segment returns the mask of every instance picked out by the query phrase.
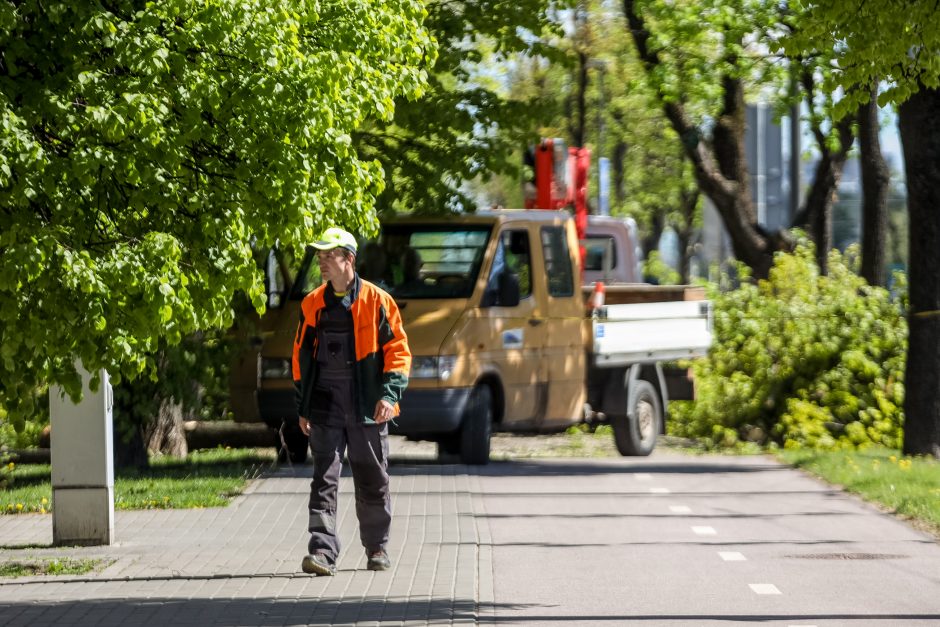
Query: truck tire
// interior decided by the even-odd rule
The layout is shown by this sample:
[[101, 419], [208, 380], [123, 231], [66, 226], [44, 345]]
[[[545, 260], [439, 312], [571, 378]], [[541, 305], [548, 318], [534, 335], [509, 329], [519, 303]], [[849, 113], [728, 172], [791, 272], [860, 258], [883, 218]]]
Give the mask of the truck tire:
[[469, 465], [486, 465], [489, 461], [493, 411], [491, 389], [485, 385], [477, 385], [470, 394], [461, 427], [460, 438], [460, 458], [463, 463]]
[[647, 381], [637, 379], [632, 396], [633, 404], [624, 415], [614, 416], [612, 420], [615, 442], [619, 453], [623, 456], [649, 456], [654, 449], [662, 423], [662, 412], [660, 400], [653, 385]]
[[438, 460], [443, 463], [454, 463], [460, 455], [461, 450], [460, 439], [460, 431], [440, 438], [437, 443], [437, 448]]

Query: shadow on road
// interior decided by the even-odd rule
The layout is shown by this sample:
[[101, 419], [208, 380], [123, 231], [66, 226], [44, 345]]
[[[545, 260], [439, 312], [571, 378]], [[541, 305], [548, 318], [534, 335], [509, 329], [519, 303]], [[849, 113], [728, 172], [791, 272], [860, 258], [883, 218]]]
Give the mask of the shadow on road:
[[[371, 624], [412, 622], [418, 624], [477, 621], [479, 606], [473, 599], [430, 599], [423, 597], [407, 599], [364, 598], [354, 601], [329, 598], [205, 598], [183, 599], [154, 597], [144, 598], [98, 599], [58, 602], [46, 601], [0, 604], [0, 624], [16, 623], [25, 625], [33, 622], [44, 625], [52, 616], [59, 625], [64, 618], [69, 625], [171, 625], [180, 624], [221, 627], [250, 625], [260, 627], [289, 624], [320, 625], [367, 623]], [[526, 609], [520, 605], [507, 605], [496, 608], [510, 611]]]
[[[713, 457], [711, 461], [690, 461], [686, 463], [646, 461], [641, 462], [615, 458], [593, 459], [562, 459], [556, 458], [492, 461], [486, 466], [470, 466], [431, 459], [416, 459], [392, 456], [389, 460], [391, 474], [403, 476], [421, 476], [466, 474], [484, 477], [564, 476], [629, 475], [638, 473], [690, 475], [703, 474], [727, 474], [789, 471], [789, 467], [760, 457], [745, 461], [740, 458]], [[312, 466], [308, 464], [290, 466], [285, 464], [278, 467], [266, 475], [273, 477], [305, 477], [312, 471]]]
[[365, 598], [354, 603], [337, 599], [248, 598], [183, 599], [151, 597], [147, 598], [99, 599], [60, 602], [50, 601], [0, 604], [0, 619], [4, 624], [15, 621], [19, 624], [42, 623], [53, 616], [58, 623], [65, 617], [74, 625], [118, 624], [124, 625], [173, 624], [180, 623], [220, 627], [250, 625], [261, 627], [289, 624], [321, 625], [366, 623], [373, 624], [412, 622], [421, 624], [456, 621], [511, 624], [596, 623], [620, 624], [645, 621], [654, 624], [685, 622], [695, 625], [713, 621], [725, 621], [749, 624], [767, 622], [840, 621], [843, 625], [855, 621], [869, 622], [885, 620], [907, 622], [940, 620], [940, 614], [912, 614], [896, 613], [874, 614], [822, 613], [734, 614], [577, 614], [524, 613], [537, 605], [530, 604], [500, 604], [480, 606], [472, 599], [441, 600]]

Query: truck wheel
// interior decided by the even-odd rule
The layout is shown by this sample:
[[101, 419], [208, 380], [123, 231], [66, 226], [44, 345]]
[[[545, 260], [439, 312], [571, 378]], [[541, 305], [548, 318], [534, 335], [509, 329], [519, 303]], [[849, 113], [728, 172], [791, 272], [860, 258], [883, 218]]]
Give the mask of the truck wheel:
[[460, 437], [460, 456], [462, 463], [470, 465], [486, 465], [489, 461], [493, 411], [492, 404], [492, 394], [489, 387], [485, 385], [479, 385], [473, 389], [469, 398], [462, 423]]
[[626, 415], [614, 416], [612, 420], [615, 442], [619, 453], [624, 456], [647, 456], [653, 451], [662, 423], [662, 412], [660, 400], [653, 386], [647, 381], [640, 380], [636, 382], [633, 398], [633, 406], [629, 408]]
[[460, 433], [456, 433], [442, 437], [437, 443], [438, 460], [444, 463], [454, 463], [454, 460], [461, 454]]

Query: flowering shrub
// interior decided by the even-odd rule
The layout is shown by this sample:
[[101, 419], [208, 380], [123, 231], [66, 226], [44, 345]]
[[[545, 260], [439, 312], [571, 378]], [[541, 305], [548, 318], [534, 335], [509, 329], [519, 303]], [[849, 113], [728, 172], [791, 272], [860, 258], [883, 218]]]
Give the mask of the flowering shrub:
[[870, 286], [848, 267], [846, 256], [835, 251], [830, 255], [830, 276], [819, 276], [811, 246], [802, 245], [792, 254], [778, 254], [768, 279], [754, 282], [745, 279], [736, 290], [713, 294], [714, 315], [713, 342], [708, 357], [692, 364], [697, 390], [697, 401], [672, 404], [671, 434], [697, 438], [710, 447], [732, 447], [746, 441], [789, 448], [861, 448], [874, 443], [898, 449], [903, 433], [904, 368], [907, 342], [904, 284], [901, 276], [901, 299], [894, 299], [887, 290]]

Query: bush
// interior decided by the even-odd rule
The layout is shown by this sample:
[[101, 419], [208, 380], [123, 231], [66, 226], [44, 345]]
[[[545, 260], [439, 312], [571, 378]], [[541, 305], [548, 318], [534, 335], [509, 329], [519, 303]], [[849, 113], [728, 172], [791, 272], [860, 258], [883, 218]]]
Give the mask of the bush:
[[902, 442], [904, 369], [907, 341], [904, 294], [899, 303], [884, 289], [870, 286], [848, 267], [847, 258], [835, 251], [830, 256], [830, 276], [819, 276], [811, 245], [800, 245], [793, 254], [778, 254], [767, 281], [749, 282], [743, 267], [745, 281], [733, 291], [713, 294], [714, 317], [713, 342], [708, 357], [692, 364], [697, 388], [697, 401], [672, 404], [671, 434], [701, 439], [709, 448], [730, 447], [749, 441], [771, 446], [824, 449], [863, 448], [874, 443], [897, 449]]
[[42, 386], [32, 392], [30, 402], [33, 409], [31, 419], [18, 424], [10, 420], [6, 412], [0, 407], [0, 451], [7, 449], [25, 449], [38, 447], [43, 429], [49, 424], [48, 386]]

